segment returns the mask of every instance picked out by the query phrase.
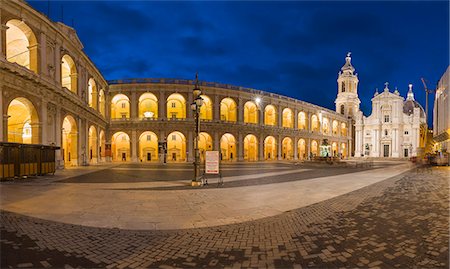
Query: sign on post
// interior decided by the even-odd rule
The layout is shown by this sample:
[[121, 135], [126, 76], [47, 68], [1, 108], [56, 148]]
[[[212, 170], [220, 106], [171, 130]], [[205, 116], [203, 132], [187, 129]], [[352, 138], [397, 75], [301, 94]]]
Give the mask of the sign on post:
[[219, 151], [206, 151], [205, 160], [205, 174], [219, 174]]

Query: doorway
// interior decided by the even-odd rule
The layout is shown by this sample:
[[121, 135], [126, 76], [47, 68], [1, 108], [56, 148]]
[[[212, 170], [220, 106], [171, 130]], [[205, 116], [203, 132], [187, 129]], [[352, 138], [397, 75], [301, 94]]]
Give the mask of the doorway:
[[389, 157], [389, 145], [383, 145], [384, 151], [384, 155], [382, 156], [386, 157]]

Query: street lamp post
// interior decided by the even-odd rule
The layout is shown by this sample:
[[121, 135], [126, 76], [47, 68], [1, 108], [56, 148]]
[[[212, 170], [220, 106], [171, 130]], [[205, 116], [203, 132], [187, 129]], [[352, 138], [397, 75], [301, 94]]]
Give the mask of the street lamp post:
[[191, 108], [194, 113], [195, 123], [195, 127], [194, 150], [194, 177], [192, 181], [192, 186], [201, 186], [200, 173], [200, 157], [198, 145], [199, 140], [200, 128], [200, 109], [203, 104], [203, 100], [201, 97], [202, 92], [199, 86], [198, 77], [198, 73], [196, 73], [195, 88], [193, 89], [194, 101], [191, 105]]

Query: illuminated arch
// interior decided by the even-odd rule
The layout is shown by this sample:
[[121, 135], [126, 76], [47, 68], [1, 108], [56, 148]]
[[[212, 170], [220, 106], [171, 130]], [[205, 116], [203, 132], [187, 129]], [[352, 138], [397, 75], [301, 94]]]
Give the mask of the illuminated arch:
[[224, 121], [236, 122], [237, 118], [237, 106], [235, 101], [231, 98], [223, 98], [220, 104], [220, 118], [223, 122]]
[[319, 121], [317, 115], [313, 114], [311, 117], [311, 131], [313, 131], [318, 132], [320, 129], [319, 125]]
[[170, 95], [167, 99], [167, 118], [170, 119], [185, 119], [186, 117], [186, 103], [185, 99], [181, 94], [175, 93]]
[[272, 105], [267, 105], [264, 110], [264, 124], [267, 125], [272, 126], [276, 126], [277, 124], [277, 113], [276, 108]]
[[69, 115], [64, 118], [62, 126], [62, 154], [65, 166], [76, 166], [78, 163], [78, 130], [77, 126], [76, 121], [72, 116]]
[[255, 135], [249, 134], [244, 139], [244, 160], [249, 161], [257, 161], [258, 159], [258, 143], [257, 139]]
[[292, 111], [290, 108], [285, 108], [282, 113], [282, 127], [289, 128], [293, 128], [294, 126], [294, 119]]
[[332, 127], [332, 131], [333, 135], [337, 135], [339, 134], [338, 125], [339, 127], [338, 121], [334, 120], [333, 119]]
[[304, 130], [307, 129], [306, 113], [304, 112], [299, 112], [298, 115], [298, 129]]
[[97, 102], [98, 94], [97, 87], [96, 83], [93, 78], [90, 78], [88, 82], [88, 102], [89, 106], [95, 109], [97, 109]]
[[290, 160], [293, 159], [294, 152], [293, 151], [293, 142], [291, 138], [289, 137], [285, 137], [282, 141], [282, 150], [281, 155], [282, 153], [282, 159], [286, 160]]
[[131, 157], [131, 152], [130, 139], [128, 134], [124, 132], [116, 132], [112, 137], [112, 143], [111, 147], [112, 151], [112, 160], [115, 161], [129, 161]]
[[203, 98], [203, 103], [201, 107], [200, 108], [200, 119], [207, 120], [212, 120], [213, 118], [213, 114], [212, 103], [211, 99], [207, 96], [205, 95], [201, 95], [202, 100]]
[[297, 146], [298, 148], [298, 159], [301, 160], [307, 159], [307, 156], [306, 143], [304, 139], [299, 139]]
[[333, 142], [331, 148], [331, 150], [332, 156], [336, 157], [337, 156], [339, 152], [338, 151], [338, 147], [336, 142]]
[[106, 138], [105, 133], [102, 129], [99, 134], [99, 154], [98, 154], [101, 161], [105, 161], [106, 155], [106, 149], [105, 151], [106, 143]]
[[347, 157], [347, 150], [346, 143], [341, 143], [341, 145], [340, 152], [342, 157], [345, 158]]
[[18, 97], [10, 102], [7, 111], [7, 119], [8, 123], [7, 127], [8, 133], [8, 142], [12, 142], [30, 144], [40, 144], [40, 127], [38, 114], [32, 102], [27, 99], [22, 97]]
[[95, 163], [97, 162], [98, 154], [98, 148], [97, 131], [95, 127], [94, 126], [90, 126], [88, 133], [88, 160], [93, 163]]
[[167, 161], [170, 162], [182, 162], [186, 161], [186, 139], [183, 133], [176, 131], [174, 131], [167, 136]]
[[139, 98], [139, 118], [144, 119], [157, 119], [158, 117], [158, 100], [156, 96], [152, 93], [143, 93]]
[[322, 130], [323, 134], [328, 135], [329, 135], [330, 131], [330, 126], [329, 121], [328, 119], [324, 117], [322, 120]]
[[277, 148], [276, 139], [272, 136], [267, 136], [264, 141], [264, 159], [267, 160], [276, 160], [277, 158]]
[[229, 133], [225, 133], [221, 138], [220, 142], [221, 152], [221, 159], [224, 161], [235, 161], [236, 159], [236, 141], [235, 137], [231, 134]]
[[209, 134], [205, 132], [201, 132], [199, 135], [199, 142], [198, 146], [200, 154], [200, 159], [202, 163], [205, 159], [206, 151], [211, 151], [213, 148], [213, 142], [212, 138]]
[[32, 30], [25, 22], [14, 19], [6, 23], [7, 28], [6, 33], [6, 58], [9, 62], [16, 63], [29, 69], [38, 74], [38, 46], [36, 37]]
[[254, 102], [250, 101], [247, 101], [244, 105], [244, 123], [248, 123], [257, 124], [258, 122], [258, 111], [257, 106]]
[[103, 89], [102, 88], [99, 92], [99, 103], [98, 101], [99, 105], [99, 111], [104, 117], [105, 115], [106, 107], [105, 94]]
[[311, 143], [311, 152], [312, 156], [318, 156], [319, 154], [318, 142], [316, 140], [312, 140]]
[[347, 136], [347, 128], [346, 123], [341, 123], [341, 136]]
[[71, 57], [66, 54], [62, 57], [61, 62], [61, 85], [71, 91], [75, 93], [77, 93], [77, 71], [75, 63]]
[[130, 103], [129, 99], [126, 95], [122, 94], [116, 94], [111, 100], [111, 119], [125, 119], [130, 118]]
[[140, 135], [139, 140], [139, 146], [138, 157], [141, 162], [153, 162], [158, 161], [158, 153], [159, 155], [158, 146], [158, 139], [157, 135], [153, 132], [149, 131], [145, 131]]

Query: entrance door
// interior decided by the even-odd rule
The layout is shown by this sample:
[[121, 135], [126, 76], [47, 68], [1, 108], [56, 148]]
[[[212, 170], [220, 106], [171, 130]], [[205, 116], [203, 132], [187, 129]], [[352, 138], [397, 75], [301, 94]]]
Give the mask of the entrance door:
[[404, 157], [408, 157], [409, 154], [407, 153], [409, 153], [408, 150], [409, 149], [404, 149]]
[[149, 151], [147, 154], [147, 161], [151, 161], [151, 154]]
[[126, 161], [126, 153], [122, 153], [122, 161]]
[[384, 145], [384, 157], [389, 157], [389, 145]]

